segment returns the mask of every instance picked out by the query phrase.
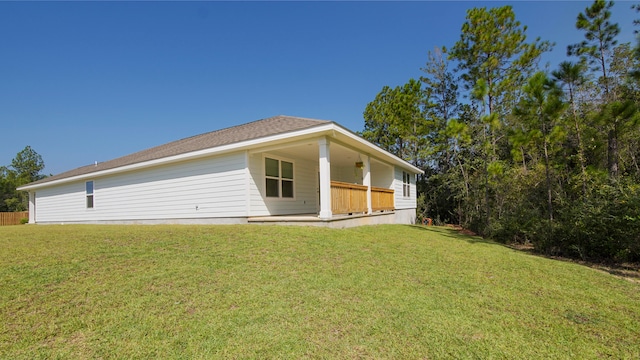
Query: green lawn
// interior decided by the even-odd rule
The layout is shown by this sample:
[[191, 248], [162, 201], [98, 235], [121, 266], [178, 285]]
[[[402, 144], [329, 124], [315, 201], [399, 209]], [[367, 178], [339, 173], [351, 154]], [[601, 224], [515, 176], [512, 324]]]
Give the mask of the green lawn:
[[373, 358], [377, 359], [494, 358], [640, 358], [640, 284], [572, 263], [560, 262], [521, 253], [478, 238], [462, 236], [448, 229], [401, 226], [374, 226], [343, 230], [266, 226], [18, 226], [0, 227], [0, 359], [66, 358], [260, 358]]

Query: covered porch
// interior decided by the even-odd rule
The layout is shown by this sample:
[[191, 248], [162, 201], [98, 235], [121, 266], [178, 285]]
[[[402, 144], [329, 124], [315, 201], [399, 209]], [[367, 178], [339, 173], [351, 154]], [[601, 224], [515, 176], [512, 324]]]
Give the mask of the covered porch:
[[[253, 164], [252, 177], [262, 201], [252, 200], [249, 222], [310, 222], [351, 219], [382, 214], [392, 214], [395, 208], [394, 166], [370, 155], [365, 150], [328, 136], [324, 136], [301, 141], [253, 150], [248, 156]], [[289, 198], [278, 198], [270, 196], [278, 190], [267, 190], [268, 182], [275, 183], [276, 178], [268, 174], [267, 164], [281, 162], [282, 166], [286, 165], [287, 171], [292, 167], [292, 173], [280, 181], [291, 183], [281, 192], [289, 194]], [[260, 211], [263, 205], [266, 211]], [[256, 165], [259, 161], [261, 170]], [[288, 189], [293, 185], [293, 190]]]

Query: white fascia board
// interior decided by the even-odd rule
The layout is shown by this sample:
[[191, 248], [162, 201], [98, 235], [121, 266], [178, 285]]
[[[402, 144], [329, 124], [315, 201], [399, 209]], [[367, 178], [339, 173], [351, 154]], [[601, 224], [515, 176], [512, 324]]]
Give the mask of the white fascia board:
[[234, 151], [246, 150], [257, 145], [274, 142], [289, 140], [293, 138], [308, 135], [314, 135], [334, 130], [333, 123], [330, 123], [306, 129], [273, 135], [266, 137], [248, 140], [220, 146], [157, 159], [104, 170], [89, 173], [38, 184], [21, 186], [16, 190], [26, 191], [53, 186], [66, 183], [95, 178], [126, 172], [183, 161], [222, 154]]
[[378, 154], [379, 157], [386, 158], [391, 161], [391, 163], [412, 171], [412, 172], [422, 174], [425, 172], [417, 167], [405, 161], [391, 153], [379, 147], [355, 134], [347, 129], [340, 126], [341, 125], [333, 124], [337, 126], [333, 129], [351, 140], [355, 141], [364, 146], [368, 148], [371, 152], [371, 154]]

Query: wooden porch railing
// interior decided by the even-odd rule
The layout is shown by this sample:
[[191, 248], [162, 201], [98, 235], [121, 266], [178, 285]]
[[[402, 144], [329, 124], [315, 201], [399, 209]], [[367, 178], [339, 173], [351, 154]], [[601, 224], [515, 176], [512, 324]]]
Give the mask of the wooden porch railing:
[[[367, 213], [367, 186], [347, 183], [335, 181], [331, 181], [331, 194], [332, 214], [339, 214], [362, 213]], [[394, 191], [390, 189], [371, 187], [372, 205], [372, 211], [394, 210]]]
[[331, 181], [331, 194], [332, 214], [358, 213], [367, 212], [367, 187], [362, 185], [353, 184], [335, 181]]
[[372, 211], [394, 210], [394, 190], [384, 188], [372, 187], [371, 191]]

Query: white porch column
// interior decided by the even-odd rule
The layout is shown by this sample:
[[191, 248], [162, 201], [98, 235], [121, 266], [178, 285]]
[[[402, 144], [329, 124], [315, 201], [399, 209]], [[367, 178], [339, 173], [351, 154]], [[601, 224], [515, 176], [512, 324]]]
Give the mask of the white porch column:
[[36, 208], [35, 203], [36, 199], [35, 196], [35, 192], [31, 191], [28, 192], [29, 198], [29, 224], [34, 224], [35, 222], [35, 216]]
[[323, 137], [318, 140], [319, 150], [319, 176], [320, 198], [320, 208], [319, 219], [331, 219], [332, 215], [331, 204], [331, 190], [330, 159], [330, 141], [325, 137]]
[[365, 154], [363, 164], [364, 165], [363, 172], [363, 185], [367, 187], [367, 213], [372, 215], [372, 205], [371, 182], [370, 159], [370, 157]]

